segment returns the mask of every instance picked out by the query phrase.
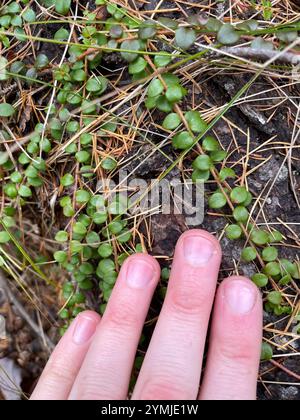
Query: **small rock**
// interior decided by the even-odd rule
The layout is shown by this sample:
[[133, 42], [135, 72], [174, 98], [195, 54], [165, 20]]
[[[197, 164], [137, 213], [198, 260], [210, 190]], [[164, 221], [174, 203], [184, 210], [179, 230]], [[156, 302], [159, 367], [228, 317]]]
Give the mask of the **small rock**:
[[287, 180], [289, 173], [288, 168], [284, 165], [283, 167], [282, 165], [278, 160], [273, 157], [268, 162], [259, 169], [258, 173], [260, 180], [265, 182], [268, 181], [276, 179], [276, 183], [279, 183], [284, 181]]

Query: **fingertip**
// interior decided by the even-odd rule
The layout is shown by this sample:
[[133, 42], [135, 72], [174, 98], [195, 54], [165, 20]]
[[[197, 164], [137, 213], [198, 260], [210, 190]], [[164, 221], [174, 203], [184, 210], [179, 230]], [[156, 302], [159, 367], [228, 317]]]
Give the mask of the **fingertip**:
[[101, 319], [101, 317], [97, 312], [90, 310], [86, 310], [81, 312], [80, 312], [75, 319], [75, 322], [80, 319], [84, 318], [94, 322], [97, 323], [99, 323]]
[[233, 276], [224, 280], [221, 284], [218, 291], [217, 296], [217, 305], [221, 304], [228, 313], [235, 317], [235, 319], [243, 317], [253, 312], [257, 308], [257, 304], [259, 301], [259, 293], [256, 285], [247, 278], [242, 276]]
[[231, 283], [233, 281], [240, 281], [240, 282], [256, 289], [257, 289], [257, 287], [248, 277], [239, 275], [233, 275], [224, 279], [222, 283], [223, 284]]
[[219, 241], [215, 236], [208, 232], [204, 230], [200, 229], [192, 229], [183, 233], [180, 237], [178, 241], [177, 246], [181, 246], [184, 244], [185, 240], [187, 240], [191, 238], [199, 237], [210, 242], [213, 246], [215, 250], [215, 253], [219, 255], [221, 258], [222, 252], [221, 246]]
[[[155, 258], [147, 254], [140, 253], [136, 253], [136, 254], [129, 256], [123, 264], [120, 271], [116, 285], [118, 291], [119, 288], [128, 287], [132, 289], [149, 290], [156, 286], [159, 280], [160, 276], [160, 267], [158, 263]], [[114, 290], [115, 292], [116, 286]]]
[[223, 280], [221, 284], [219, 289], [225, 293], [229, 290], [234, 290], [242, 296], [247, 294], [252, 297], [253, 301], [260, 304], [262, 303], [262, 297], [259, 288], [255, 284], [255, 283], [245, 276], [233, 275]]
[[124, 264], [124, 267], [129, 265], [130, 264], [136, 264], [140, 262], [150, 265], [154, 273], [156, 278], [159, 278], [161, 270], [158, 261], [152, 256], [148, 254], [144, 253], [137, 253], [132, 255], [127, 258]]

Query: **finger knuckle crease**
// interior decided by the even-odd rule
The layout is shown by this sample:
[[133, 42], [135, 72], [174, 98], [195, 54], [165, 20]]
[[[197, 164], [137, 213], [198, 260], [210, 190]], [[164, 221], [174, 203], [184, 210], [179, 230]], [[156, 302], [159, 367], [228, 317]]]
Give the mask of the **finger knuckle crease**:
[[247, 343], [236, 342], [236, 339], [227, 338], [226, 340], [220, 340], [219, 345], [219, 352], [223, 360], [234, 360], [235, 362], [245, 366], [249, 361], [253, 359], [253, 353], [251, 344]]
[[132, 307], [132, 305], [127, 302], [123, 303], [119, 301], [117, 305], [113, 304], [109, 309], [108, 307], [106, 322], [115, 326], [125, 328], [130, 328], [135, 325], [139, 322], [139, 317], [136, 308]]
[[156, 379], [156, 382], [151, 381], [146, 384], [141, 393], [141, 399], [148, 400], [175, 400], [184, 398], [185, 399], [190, 399], [190, 395], [185, 395], [186, 393], [182, 388], [177, 387], [169, 381], [162, 380]]
[[178, 284], [171, 292], [171, 302], [175, 309], [188, 313], [197, 313], [201, 311], [204, 305], [207, 301], [209, 297], [209, 293], [200, 287], [199, 280], [195, 279], [190, 279], [182, 284]]

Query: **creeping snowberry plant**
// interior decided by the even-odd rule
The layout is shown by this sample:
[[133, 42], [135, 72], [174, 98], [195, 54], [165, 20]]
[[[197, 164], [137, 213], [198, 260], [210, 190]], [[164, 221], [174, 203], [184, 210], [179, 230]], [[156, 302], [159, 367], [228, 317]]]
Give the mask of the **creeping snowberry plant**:
[[[243, 242], [240, 254], [241, 262], [254, 263], [257, 270], [251, 280], [266, 291], [265, 310], [277, 315], [290, 314], [291, 307], [281, 290], [300, 278], [299, 263], [281, 257], [279, 252], [285, 238], [278, 230], [258, 228], [252, 209], [256, 200], [233, 168], [227, 165], [228, 153], [213, 134], [214, 126], [246, 91], [261, 73], [261, 66], [250, 80], [220, 112], [214, 119], [206, 118], [187, 100], [189, 89], [182, 81], [178, 70], [183, 66], [209, 56], [234, 55], [233, 46], [247, 43], [249, 53], [269, 57], [268, 66], [274, 65], [280, 52], [297, 40], [299, 24], [270, 24], [258, 20], [238, 21], [233, 24], [198, 13], [184, 19], [147, 19], [114, 2], [96, 0], [93, 8], [85, 8], [74, 0], [45, 0], [38, 2], [22, 1], [8, 2], [0, 7], [0, 87], [3, 92], [0, 105], [1, 131], [0, 169], [2, 190], [0, 246], [0, 264], [7, 273], [15, 278], [18, 270], [28, 269], [51, 284], [45, 273], [49, 263], [44, 254], [31, 258], [29, 236], [24, 243], [23, 217], [27, 215], [32, 202], [38, 208], [42, 200], [49, 200], [48, 211], [53, 223], [43, 231], [50, 243], [46, 254], [52, 253], [54, 262], [66, 273], [66, 280], [60, 289], [62, 303], [59, 315], [65, 322], [62, 331], [80, 311], [97, 304], [103, 312], [115, 283], [120, 267], [127, 256], [136, 251], [146, 252], [145, 242], [139, 240], [135, 219], [128, 216], [129, 202], [119, 193], [110, 201], [109, 191], [98, 187], [98, 181], [105, 177], [114, 177], [125, 158], [133, 140], [127, 134], [142, 142], [147, 134], [139, 130], [132, 130], [132, 124], [147, 113], [155, 115], [156, 130], [169, 138], [177, 157], [163, 174], [162, 179], [175, 166], [185, 165], [194, 181], [216, 185], [215, 191], [207, 195], [208, 206], [228, 221], [224, 233], [229, 240]], [[126, 106], [123, 118], [120, 106], [114, 110], [116, 95], [121, 95], [124, 106], [142, 94], [131, 123], [126, 118]], [[41, 26], [54, 24], [53, 37], [40, 36]], [[16, 95], [15, 89], [28, 94], [27, 114], [19, 110], [23, 105], [22, 94]], [[170, 272], [165, 268], [162, 274], [162, 294]], [[30, 95], [39, 95], [34, 108], [30, 101]], [[268, 358], [271, 350], [265, 345], [263, 358]], [[112, 72], [107, 69], [110, 58], [114, 62]], [[16, 56], [10, 52], [16, 44], [19, 52]], [[57, 47], [56, 54], [48, 53], [52, 47]], [[33, 48], [29, 58], [23, 52]]]

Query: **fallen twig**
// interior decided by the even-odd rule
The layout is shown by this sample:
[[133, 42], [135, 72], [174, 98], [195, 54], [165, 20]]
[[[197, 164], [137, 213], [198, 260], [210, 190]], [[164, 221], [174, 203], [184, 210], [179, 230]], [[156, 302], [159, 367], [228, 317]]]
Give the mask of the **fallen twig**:
[[[249, 47], [224, 47], [220, 49], [220, 56], [224, 52], [228, 54], [243, 58], [249, 58], [261, 61], [266, 61], [275, 58], [276, 55], [278, 55], [278, 50], [256, 49]], [[300, 54], [286, 52], [281, 54], [276, 61], [283, 63], [287, 63], [289, 64], [296, 65], [300, 64]], [[218, 53], [214, 51], [214, 55], [218, 55]]]
[[273, 360], [269, 361], [276, 367], [280, 369], [290, 376], [296, 379], [296, 380], [300, 380], [300, 375], [299, 375], [294, 372], [293, 372], [289, 369], [285, 367], [281, 364]]

